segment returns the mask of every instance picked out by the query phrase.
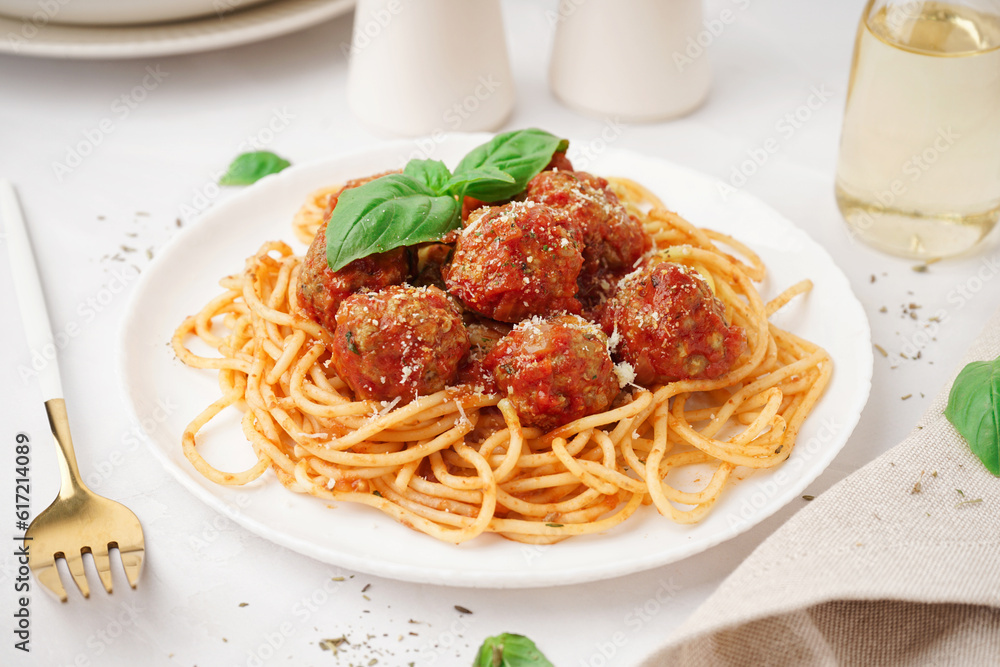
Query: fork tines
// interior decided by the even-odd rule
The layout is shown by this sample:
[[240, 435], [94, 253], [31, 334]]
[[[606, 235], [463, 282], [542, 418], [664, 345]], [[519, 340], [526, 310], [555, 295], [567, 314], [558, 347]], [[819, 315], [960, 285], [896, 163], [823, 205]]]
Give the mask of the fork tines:
[[110, 558], [110, 548], [118, 549], [127, 580], [131, 587], [135, 588], [142, 568], [144, 553], [143, 545], [127, 545], [123, 547], [115, 542], [110, 542], [104, 550], [95, 550], [90, 547], [83, 547], [78, 553], [57, 551], [47, 559], [44, 554], [31, 558], [33, 571], [37, 580], [59, 597], [61, 601], [66, 602], [68, 598], [57, 567], [57, 560], [63, 559], [72, 577], [83, 597], [89, 598], [90, 588], [86, 575], [83, 554], [88, 553], [93, 557], [98, 575], [107, 593], [113, 592]]

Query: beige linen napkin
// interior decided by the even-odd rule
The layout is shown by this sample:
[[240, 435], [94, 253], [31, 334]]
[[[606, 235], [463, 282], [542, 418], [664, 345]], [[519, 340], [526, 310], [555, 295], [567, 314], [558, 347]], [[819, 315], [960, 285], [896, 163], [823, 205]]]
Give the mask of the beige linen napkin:
[[[900, 444], [845, 479], [811, 502], [762, 543], [699, 609], [671, 636], [668, 644], [642, 662], [642, 667], [686, 665], [1000, 665], [1000, 480], [988, 472], [942, 414], [950, 387], [949, 381], [912, 433]], [[1000, 355], [1000, 311], [996, 312], [964, 361], [993, 359]]]

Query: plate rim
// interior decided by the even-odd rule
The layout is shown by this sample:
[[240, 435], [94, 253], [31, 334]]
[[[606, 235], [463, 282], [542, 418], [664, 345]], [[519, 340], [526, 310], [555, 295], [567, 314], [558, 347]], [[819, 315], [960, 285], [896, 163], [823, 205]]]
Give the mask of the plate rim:
[[[228, 18], [210, 15], [172, 22], [114, 26], [47, 23], [37, 28], [38, 32], [34, 37], [18, 42], [8, 39], [0, 40], [0, 52], [12, 55], [55, 59], [114, 60], [181, 55], [222, 49], [258, 42], [296, 32], [338, 17], [354, 8], [357, 0], [271, 0], [233, 13]], [[57, 35], [81, 36], [97, 34], [101, 31], [118, 33], [113, 41], [70, 41], [46, 35], [50, 31]], [[16, 17], [0, 14], [0, 32], [15, 33], [25, 22]], [[190, 32], [203, 25], [217, 28], [196, 34]]]
[[[191, 472], [184, 470], [159, 447], [151, 436], [144, 433], [142, 439], [163, 467], [199, 500], [261, 538], [322, 562], [337, 565], [356, 571], [410, 582], [473, 588], [537, 588], [605, 580], [649, 570], [699, 554], [734, 538], [774, 515], [827, 469], [846, 444], [857, 425], [870, 395], [874, 366], [874, 354], [868, 344], [857, 368], [864, 367], [863, 378], [836, 447], [829, 448], [823, 457], [824, 461], [809, 474], [795, 478], [749, 519], [696, 541], [679, 545], [666, 556], [659, 552], [626, 561], [617, 567], [608, 565], [595, 575], [592, 566], [586, 564], [560, 569], [558, 578], [538, 578], [538, 573], [528, 568], [515, 574], [504, 572], [502, 581], [495, 581], [498, 571], [486, 569], [453, 569], [382, 561], [372, 568], [371, 560], [340, 551], [333, 560], [327, 548], [290, 534], [282, 534], [279, 541], [273, 527], [243, 513], [233, 513], [231, 505], [197, 481]], [[172, 247], [182, 244], [202, 226], [203, 221], [225, 216], [228, 209], [239, 205], [241, 200], [284, 182], [295, 182], [300, 173], [379, 153], [412, 149], [414, 139], [383, 142], [304, 162], [262, 179], [258, 183], [204, 211], [169, 240], [150, 267], [159, 269], [161, 258], [169, 258]], [[131, 396], [134, 389], [128, 377], [129, 335], [136, 325], [138, 305], [159, 272], [147, 269], [139, 277], [129, 297], [117, 337], [118, 349], [116, 372], [122, 400], [132, 420], [141, 421], [139, 410]], [[733, 196], [740, 197], [798, 235], [827, 260], [846, 295], [850, 296], [849, 306], [859, 316], [858, 323], [863, 325], [857, 333], [870, 343], [871, 327], [863, 307], [851, 288], [848, 278], [825, 249], [792, 221], [760, 199], [739, 190]], [[629, 159], [653, 160], [702, 180], [718, 180], [704, 173], [665, 159], [625, 149], [610, 150]], [[454, 133], [445, 135], [438, 145], [454, 141], [480, 141], [493, 135], [489, 133]]]

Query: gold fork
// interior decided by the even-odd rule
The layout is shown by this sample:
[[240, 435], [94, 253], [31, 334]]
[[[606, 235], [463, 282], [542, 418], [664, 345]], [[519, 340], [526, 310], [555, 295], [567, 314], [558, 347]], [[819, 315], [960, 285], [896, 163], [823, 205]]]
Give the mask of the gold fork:
[[[39, 373], [41, 390], [51, 430], [55, 440], [61, 476], [60, 492], [55, 500], [30, 523], [22, 542], [28, 553], [28, 564], [36, 579], [65, 602], [67, 595], [56, 566], [57, 559], [62, 558], [84, 597], [89, 597], [89, 587], [84, 568], [83, 553], [91, 553], [100, 579], [108, 593], [113, 592], [109, 549], [118, 548], [129, 584], [134, 588], [141, 572], [144, 554], [144, 540], [141, 526], [135, 515], [124, 505], [95, 494], [82, 482], [74, 452], [58, 368], [53, 357]], [[0, 178], [0, 216], [4, 221], [13, 277], [28, 343], [35, 351], [55, 346], [39, 277], [25, 225], [13, 186]]]

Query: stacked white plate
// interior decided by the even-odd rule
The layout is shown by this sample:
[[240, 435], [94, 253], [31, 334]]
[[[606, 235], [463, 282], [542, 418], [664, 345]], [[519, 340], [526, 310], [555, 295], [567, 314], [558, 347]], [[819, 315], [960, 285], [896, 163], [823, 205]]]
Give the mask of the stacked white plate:
[[161, 56], [204, 51], [234, 46], [283, 35], [312, 26], [345, 13], [354, 6], [356, 0], [273, 0], [261, 3], [250, 0], [188, 0], [184, 2], [128, 3], [133, 9], [123, 11], [115, 0], [97, 0], [72, 2], [57, 0], [41, 3], [31, 0], [0, 0], [0, 51], [27, 56], [82, 59], [116, 59]]

